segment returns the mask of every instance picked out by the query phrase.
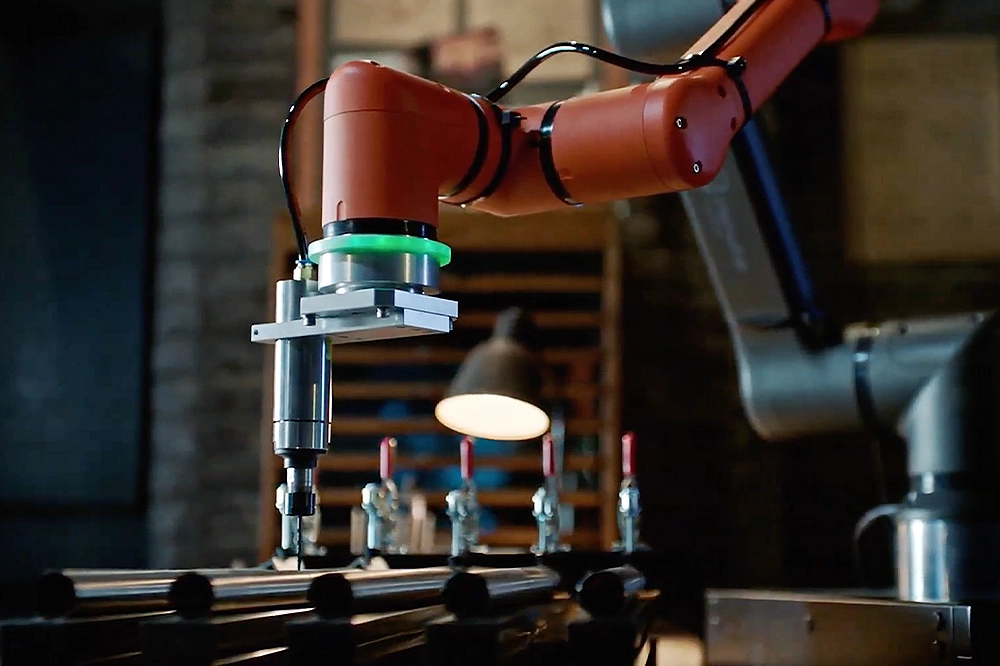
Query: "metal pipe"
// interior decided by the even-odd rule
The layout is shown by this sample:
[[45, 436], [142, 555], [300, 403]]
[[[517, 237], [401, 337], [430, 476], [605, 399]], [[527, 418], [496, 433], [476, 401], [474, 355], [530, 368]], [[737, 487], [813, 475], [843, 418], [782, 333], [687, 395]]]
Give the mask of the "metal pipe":
[[308, 605], [307, 592], [315, 579], [331, 572], [331, 570], [269, 572], [264, 575], [233, 576], [212, 578], [196, 572], [185, 573], [171, 583], [167, 597], [168, 606], [185, 617], [191, 618], [208, 616], [212, 611], [286, 608]]
[[0, 659], [5, 666], [34, 666], [38, 664], [80, 664], [114, 659], [140, 651], [138, 628], [140, 623], [171, 615], [165, 611], [158, 612], [79, 618], [40, 619], [36, 618], [5, 621], [0, 626]]
[[405, 661], [405, 654], [423, 645], [425, 628], [428, 623], [448, 617], [446, 610], [440, 605], [423, 608], [386, 613], [358, 615], [350, 618], [319, 618], [315, 616], [287, 623], [285, 628], [286, 632], [290, 666], [310, 666], [321, 663], [334, 664], [361, 664], [382, 663], [391, 656], [391, 662], [400, 664], [423, 662], [418, 654]]
[[308, 599], [322, 618], [346, 617], [360, 613], [378, 613], [439, 604], [441, 595], [454, 570], [447, 567], [429, 567], [420, 569], [407, 569], [376, 571], [364, 571], [358, 570], [327, 573], [317, 578], [309, 588]]
[[144, 657], [148, 657], [147, 662], [169, 665], [180, 664], [186, 666], [198, 664], [210, 664], [221, 658], [284, 646], [286, 638], [286, 624], [307, 618], [312, 614], [311, 608], [294, 608], [242, 614], [231, 614], [202, 618], [187, 619], [174, 617], [142, 623], [139, 628], [140, 643]]
[[[52, 618], [70, 615], [91, 615], [162, 610], [168, 610], [167, 594], [173, 581], [187, 570], [92, 570], [74, 569], [44, 573], [39, 579], [36, 588], [36, 602], [38, 613], [43, 617]], [[205, 569], [198, 572], [211, 578], [256, 576], [274, 573], [263, 569]]]
[[631, 597], [644, 588], [646, 583], [644, 575], [633, 567], [627, 565], [593, 572], [584, 577], [577, 586], [577, 599], [581, 607], [594, 617], [606, 617], [616, 615], [623, 611]]
[[548, 600], [560, 581], [559, 575], [548, 567], [531, 567], [495, 569], [472, 569], [454, 573], [447, 583], [442, 594], [446, 609], [460, 617], [481, 615], [499, 607], [531, 603]]
[[234, 666], [238, 665], [247, 666], [285, 666], [288, 662], [288, 649], [285, 647], [277, 647], [256, 651], [216, 660], [212, 666]]

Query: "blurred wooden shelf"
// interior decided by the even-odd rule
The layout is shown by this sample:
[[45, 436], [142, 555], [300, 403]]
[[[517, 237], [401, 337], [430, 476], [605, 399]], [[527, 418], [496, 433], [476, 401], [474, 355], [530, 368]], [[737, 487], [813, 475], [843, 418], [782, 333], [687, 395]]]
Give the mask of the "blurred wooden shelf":
[[[506, 526], [492, 533], [480, 535], [480, 543], [487, 546], [502, 548], [513, 548], [522, 547], [527, 550], [537, 539], [537, 531], [534, 527], [514, 526]], [[600, 534], [595, 529], [576, 529], [572, 533], [560, 535], [560, 540], [564, 543], [576, 548], [599, 548], [601, 544]], [[319, 543], [324, 546], [331, 547], [343, 547], [350, 544], [350, 528], [332, 527], [322, 529], [319, 538]], [[436, 541], [444, 546], [450, 539], [450, 533], [439, 529], [436, 535]]]
[[502, 293], [506, 292], [521, 293], [600, 293], [603, 282], [599, 276], [585, 275], [521, 274], [487, 274], [459, 276], [446, 273], [442, 275], [440, 284], [442, 291], [446, 294], [450, 292], [463, 293]]
[[[335, 379], [333, 385], [334, 400], [342, 399], [353, 400], [383, 400], [387, 399], [410, 400], [439, 400], [447, 390], [448, 382], [426, 382], [416, 381], [410, 382], [374, 381], [340, 382]], [[582, 383], [571, 383], [560, 386], [547, 386], [544, 391], [545, 398], [593, 399], [602, 393], [602, 389], [598, 384]]]
[[[523, 508], [528, 516], [531, 511], [531, 500], [535, 488], [504, 488], [478, 491], [477, 496], [480, 506], [498, 508]], [[360, 505], [361, 492], [360, 488], [320, 488], [319, 501], [321, 507], [351, 507]], [[559, 495], [561, 503], [568, 504], [580, 509], [591, 509], [600, 507], [600, 499], [597, 491], [562, 491]], [[420, 491], [426, 497], [429, 508], [444, 508], [446, 491]]]
[[[364, 365], [368, 366], [436, 364], [447, 365], [451, 364], [456, 365], [461, 364], [469, 349], [439, 347], [419, 346], [419, 342], [411, 342], [412, 347], [400, 347], [371, 344], [347, 345], [334, 347], [330, 355], [335, 365]], [[586, 348], [557, 348], [542, 350], [542, 361], [554, 365], [578, 363], [595, 363], [601, 359], [601, 351], [591, 347]]]
[[[601, 322], [601, 313], [594, 311], [558, 311], [554, 312], [534, 311], [531, 314], [533, 322], [541, 329], [550, 329], [594, 328], [599, 326]], [[492, 329], [496, 321], [497, 314], [494, 310], [486, 312], [460, 312], [459, 316], [455, 323], [455, 328], [483, 328]]]
[[531, 253], [554, 252], [566, 253], [603, 252], [609, 248], [606, 227], [610, 212], [606, 206], [587, 206], [561, 209], [544, 213], [502, 219], [470, 209], [441, 206], [437, 236], [440, 241], [451, 246], [454, 251], [495, 253], [504, 252]]
[[[379, 463], [379, 454], [332, 452], [319, 458], [319, 471], [356, 472], [376, 473]], [[475, 462], [476, 469], [498, 468], [508, 472], [534, 472], [541, 473], [540, 455], [516, 454], [508, 455], [477, 456]], [[417, 456], [398, 456], [395, 463], [396, 469], [405, 470], [425, 471], [451, 467], [460, 465], [458, 455], [419, 455]], [[563, 467], [566, 472], [595, 472], [600, 470], [600, 459], [594, 454], [574, 454], [565, 457]]]
[[[456, 434], [432, 417], [419, 417], [390, 419], [371, 417], [335, 416], [332, 425], [333, 436], [371, 436], [378, 437], [411, 434]], [[598, 435], [602, 424], [599, 419], [568, 419], [566, 423], [567, 434], [574, 436]]]

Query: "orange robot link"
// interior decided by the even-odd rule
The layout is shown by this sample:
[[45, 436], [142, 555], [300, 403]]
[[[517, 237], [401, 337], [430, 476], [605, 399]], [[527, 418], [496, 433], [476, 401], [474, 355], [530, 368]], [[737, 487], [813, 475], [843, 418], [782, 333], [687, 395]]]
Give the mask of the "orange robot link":
[[[436, 226], [439, 201], [464, 205], [496, 215], [507, 216], [543, 212], [568, 205], [603, 202], [695, 188], [709, 183], [722, 165], [729, 143], [742, 125], [814, 47], [823, 42], [860, 34], [875, 16], [879, 0], [771, 0], [758, 8], [728, 40], [712, 62], [680, 73], [661, 76], [651, 82], [551, 103], [507, 110], [480, 98], [369, 62], [351, 62], [335, 70], [325, 92], [323, 204], [323, 224], [356, 220], [406, 220]], [[700, 54], [729, 30], [755, 0], [741, 0], [691, 48], [690, 54]]]

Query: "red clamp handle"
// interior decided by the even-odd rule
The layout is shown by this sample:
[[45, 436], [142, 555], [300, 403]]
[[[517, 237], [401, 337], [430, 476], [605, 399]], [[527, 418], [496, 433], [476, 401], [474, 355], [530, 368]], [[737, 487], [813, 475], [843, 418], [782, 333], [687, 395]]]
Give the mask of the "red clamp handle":
[[634, 433], [628, 432], [623, 435], [621, 439], [622, 449], [621, 448], [622, 458], [622, 472], [623, 476], [628, 477], [634, 476], [635, 468], [635, 438]]
[[468, 437], [464, 437], [460, 443], [460, 456], [461, 478], [465, 481], [471, 481], [474, 473], [474, 462], [473, 441]]
[[393, 473], [396, 441], [393, 437], [385, 437], [380, 441], [379, 460], [379, 471], [380, 477], [383, 481], [391, 479]]
[[555, 476], [555, 448], [552, 436], [547, 433], [542, 437], [542, 459], [543, 475], [547, 478]]

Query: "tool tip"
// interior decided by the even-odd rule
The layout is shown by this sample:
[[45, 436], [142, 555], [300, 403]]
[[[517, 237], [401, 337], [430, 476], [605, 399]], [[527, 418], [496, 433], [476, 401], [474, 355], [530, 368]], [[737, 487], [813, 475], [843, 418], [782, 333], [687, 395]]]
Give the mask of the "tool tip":
[[303, 553], [303, 519], [301, 515], [297, 519], [297, 548], [296, 552], [297, 562], [297, 567], [300, 571], [304, 568]]

